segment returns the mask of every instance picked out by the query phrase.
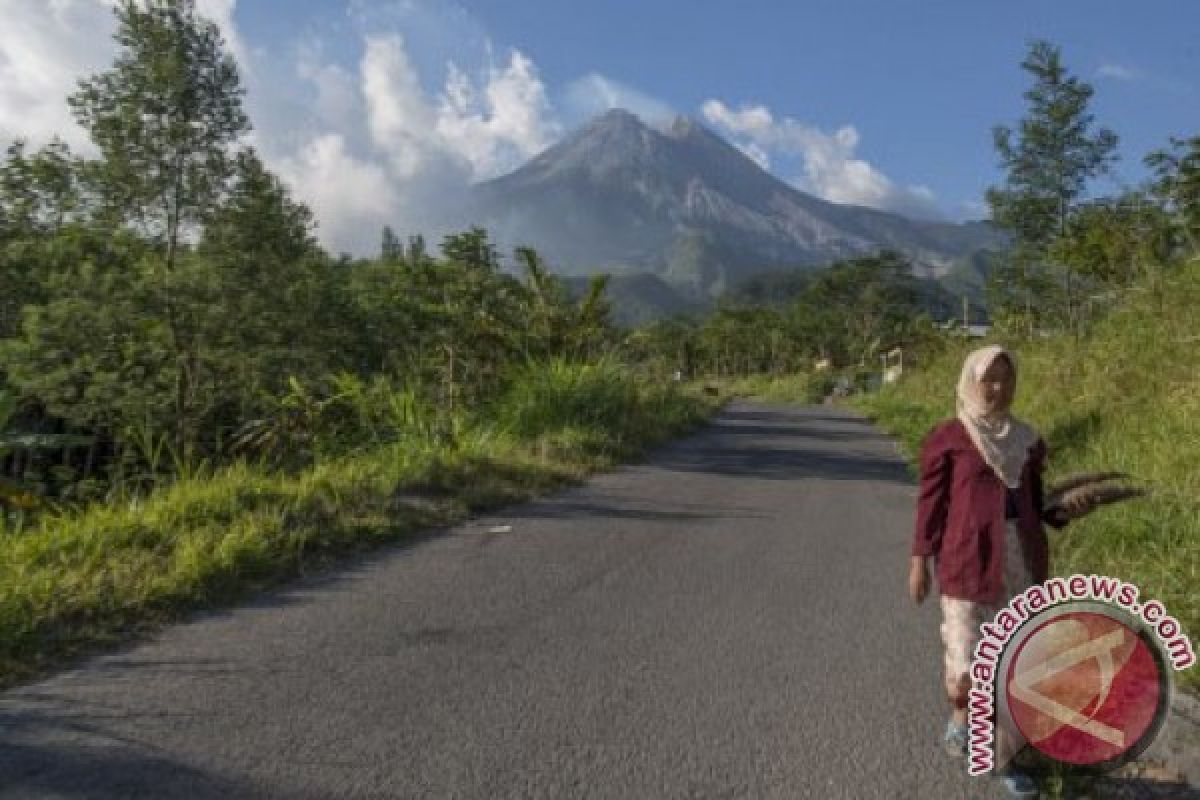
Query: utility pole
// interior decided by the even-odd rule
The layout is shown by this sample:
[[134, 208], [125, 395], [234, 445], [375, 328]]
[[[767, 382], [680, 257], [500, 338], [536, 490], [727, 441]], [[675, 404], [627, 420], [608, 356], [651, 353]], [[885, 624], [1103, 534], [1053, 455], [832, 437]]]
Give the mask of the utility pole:
[[969, 337], [969, 307], [967, 295], [963, 294], [962, 297], [963, 321], [964, 331]]

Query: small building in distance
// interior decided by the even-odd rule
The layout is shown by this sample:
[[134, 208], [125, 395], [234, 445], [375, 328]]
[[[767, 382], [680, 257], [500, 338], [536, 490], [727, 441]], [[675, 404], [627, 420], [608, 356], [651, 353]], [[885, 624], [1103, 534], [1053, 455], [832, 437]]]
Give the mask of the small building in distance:
[[963, 335], [970, 338], [980, 338], [988, 336], [991, 330], [991, 324], [970, 324], [964, 328], [960, 320], [948, 320], [940, 325], [941, 329], [955, 335]]

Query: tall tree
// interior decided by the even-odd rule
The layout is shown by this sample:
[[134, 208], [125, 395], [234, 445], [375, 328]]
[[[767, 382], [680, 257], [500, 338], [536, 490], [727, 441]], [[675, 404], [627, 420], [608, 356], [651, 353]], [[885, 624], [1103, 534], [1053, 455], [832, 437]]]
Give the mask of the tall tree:
[[[1007, 177], [1003, 186], [990, 188], [986, 195], [995, 223], [1013, 232], [1017, 240], [1018, 276], [1026, 276], [1044, 260], [1050, 243], [1066, 231], [1067, 221], [1090, 179], [1106, 172], [1116, 157], [1117, 136], [1108, 129], [1093, 130], [1094, 116], [1088, 109], [1094, 89], [1068, 72], [1062, 61], [1060, 48], [1044, 40], [1035, 40], [1021, 66], [1030, 76], [1034, 84], [1023, 94], [1028, 108], [1016, 131], [1004, 125], [994, 128], [994, 143]], [[1076, 302], [1071, 265], [1056, 265], [1063, 272], [1067, 322], [1074, 326]], [[1030, 285], [1020, 286], [1028, 317], [1033, 318]]]
[[160, 244], [163, 268], [156, 285], [175, 370], [175, 442], [180, 451], [189, 456], [194, 439], [202, 343], [195, 339], [195, 309], [187, 308], [187, 282], [174, 275], [184, 234], [214, 216], [236, 171], [235, 145], [251, 124], [242, 109], [243, 91], [235, 61], [226, 51], [218, 26], [196, 14], [194, 0], [125, 0], [116, 8], [118, 53], [111, 69], [80, 81], [78, 90], [67, 99], [76, 119], [88, 131], [102, 158], [88, 165], [88, 178], [104, 199], [107, 212]]
[[499, 255], [495, 246], [489, 241], [487, 231], [477, 226], [467, 231], [448, 235], [444, 237], [441, 249], [443, 256], [447, 259], [470, 269], [493, 272], [499, 269]]
[[92, 174], [114, 214], [163, 242], [166, 269], [173, 268], [182, 234], [191, 226], [202, 223], [217, 206], [234, 171], [233, 146], [251, 126], [241, 104], [244, 93], [235, 61], [226, 51], [218, 26], [196, 14], [194, 0], [126, 0], [115, 9], [118, 23], [115, 38], [120, 50], [111, 69], [83, 80], [67, 100], [77, 120], [87, 130], [102, 156]]

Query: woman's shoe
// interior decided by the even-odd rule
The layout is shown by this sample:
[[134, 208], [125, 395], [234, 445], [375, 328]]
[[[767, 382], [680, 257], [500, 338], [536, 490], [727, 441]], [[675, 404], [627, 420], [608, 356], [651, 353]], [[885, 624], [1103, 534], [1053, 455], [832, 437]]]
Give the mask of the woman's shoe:
[[943, 740], [943, 746], [947, 753], [956, 757], [965, 757], [968, 750], [968, 729], [966, 724], [959, 726], [952, 719], [948, 721]]
[[1011, 796], [1017, 797], [1030, 798], [1039, 796], [1039, 789], [1037, 783], [1028, 773], [1009, 767], [999, 774]]

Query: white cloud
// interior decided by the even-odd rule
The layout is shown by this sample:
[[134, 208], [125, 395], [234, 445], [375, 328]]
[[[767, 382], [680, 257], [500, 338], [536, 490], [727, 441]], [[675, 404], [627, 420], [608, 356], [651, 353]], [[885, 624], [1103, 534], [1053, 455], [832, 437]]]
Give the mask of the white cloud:
[[380, 226], [388, 223], [401, 232], [423, 231], [432, 239], [456, 226], [471, 183], [510, 170], [551, 144], [561, 133], [532, 60], [514, 49], [502, 67], [489, 62], [474, 81], [455, 61], [448, 62], [445, 84], [436, 96], [425, 89], [404, 37], [394, 30], [362, 33], [363, 52], [355, 73], [323, 59], [319, 45], [300, 48], [297, 69], [312, 93], [308, 135], [298, 146], [275, 119], [263, 137], [277, 154], [281, 174], [318, 216], [320, 240], [333, 249], [369, 252], [377, 245]]
[[753, 142], [734, 142], [735, 146], [748, 157], [754, 161], [764, 170], [769, 171], [771, 166], [769, 154], [760, 146]]
[[[116, 47], [111, 36], [117, 27], [113, 10], [116, 0], [0, 0], [0, 143], [17, 138], [27, 139], [34, 147], [44, 144], [56, 135], [79, 152], [93, 152], [87, 133], [77, 125], [66, 102], [67, 96], [74, 92], [80, 79], [109, 67]], [[244, 48], [233, 24], [233, 16], [236, 0], [197, 0], [197, 9], [200, 14], [218, 23], [232, 52], [245, 64]]]
[[1135, 80], [1141, 76], [1140, 71], [1124, 65], [1113, 63], [1109, 63], [1100, 66], [1096, 71], [1097, 77], [1113, 79], [1126, 82]]
[[402, 205], [391, 178], [381, 165], [361, 160], [348, 153], [343, 137], [335, 133], [326, 133], [314, 137], [298, 153], [280, 159], [273, 165], [298, 196], [309, 204], [319, 222], [319, 231], [326, 246], [335, 251], [356, 251], [362, 248], [361, 236], [367, 232], [378, 234], [383, 225], [395, 221], [389, 217]]
[[471, 162], [475, 179], [494, 177], [546, 148], [561, 135], [561, 128], [552, 116], [544, 88], [531, 61], [515, 49], [506, 68], [498, 69], [489, 65], [482, 91], [475, 89], [465, 74], [456, 65], [451, 64], [445, 89], [442, 95], [437, 114], [437, 131], [450, 150], [465, 156]]
[[87, 135], [75, 122], [66, 103], [66, 96], [74, 91], [80, 78], [104, 68], [110, 63], [113, 49], [111, 34], [116, 25], [109, 4], [95, 0], [0, 0], [0, 106], [0, 140], [6, 145], [10, 139], [25, 138], [34, 146], [44, 144], [57, 135], [77, 150], [91, 147]]
[[310, 84], [315, 95], [309, 107], [321, 123], [332, 126], [340, 125], [346, 120], [362, 114], [362, 98], [359, 92], [357, 80], [353, 72], [338, 64], [323, 62], [320, 47], [314, 45], [299, 47], [296, 63], [296, 74], [303, 80]]
[[[629, 109], [651, 125], [667, 125], [677, 114], [669, 105], [606, 76], [592, 72], [566, 85], [552, 103], [532, 59], [514, 49], [497, 58], [481, 27], [452, 0], [350, 1], [350, 14], [303, 42], [266, 42], [249, 47], [236, 26], [236, 0], [197, 0], [200, 12], [218, 23], [246, 78], [248, 111], [256, 127], [249, 140], [316, 215], [320, 240], [334, 251], [373, 252], [383, 223], [402, 233], [423, 231], [433, 240], [456, 224], [470, 183], [511, 170], [558, 139], [565, 128], [616, 106]], [[107, 67], [113, 56], [111, 0], [0, 0], [0, 137], [26, 136], [40, 144], [57, 132], [78, 149], [87, 147], [86, 135], [73, 123], [64, 99], [80, 77]], [[797, 170], [797, 185], [829, 200], [896, 210], [916, 216], [937, 216], [935, 199], [927, 186], [901, 187], [856, 154], [860, 136], [851, 125], [829, 133], [785, 117], [776, 119], [765, 106], [729, 107], [716, 99], [703, 105], [703, 116], [764, 169]], [[358, 56], [333, 57], [358, 47]]]
[[736, 111], [724, 105], [721, 101], [710, 99], [703, 104], [702, 113], [709, 122], [724, 128], [733, 133], [745, 134], [754, 138], [768, 139], [776, 135], [776, 124], [771, 114], [764, 106], [745, 107]]
[[196, 10], [199, 15], [217, 24], [221, 32], [230, 53], [234, 56], [243, 72], [248, 69], [251, 62], [251, 56], [238, 32], [237, 27], [234, 22], [234, 13], [237, 0], [196, 0]]
[[977, 220], [990, 219], [991, 214], [991, 210], [987, 203], [976, 200], [968, 200], [959, 203], [957, 218], [964, 220]]
[[367, 36], [360, 70], [362, 91], [366, 102], [368, 127], [374, 145], [389, 158], [394, 173], [401, 179], [413, 177], [429, 159], [437, 148], [434, 111], [428, 102], [417, 75], [408, 58], [400, 34]]
[[[356, 22], [349, 45], [361, 45], [359, 62], [346, 64], [327, 57], [321, 38], [291, 46], [276, 42], [269, 45], [288, 54], [248, 48], [235, 23], [236, 0], [197, 0], [198, 11], [218, 24], [250, 90], [246, 102], [255, 127], [248, 139], [317, 216], [319, 237], [329, 248], [369, 253], [376, 246], [380, 225], [390, 224], [402, 231], [446, 232], [451, 212], [459, 210], [469, 183], [512, 169], [557, 139], [562, 132], [533, 61], [514, 49], [498, 65], [477, 24], [466, 40], [460, 36], [469, 17], [453, 2], [350, 4], [350, 19]], [[57, 134], [79, 152], [91, 151], [87, 135], [74, 122], [65, 100], [80, 78], [108, 67], [115, 53], [113, 0], [0, 0], [0, 138], [28, 138], [36, 147]], [[425, 89], [406, 39], [397, 31], [402, 22], [428, 47], [431, 41], [462, 49], [446, 63], [447, 76], [439, 92]]]
[[640, 91], [597, 73], [593, 72], [571, 82], [563, 93], [563, 107], [574, 122], [584, 121], [614, 108], [623, 108], [635, 114], [648, 124], [660, 127], [668, 126], [676, 116], [676, 112], [668, 105]]
[[702, 104], [702, 114], [706, 120], [732, 137], [736, 144], [761, 164], [775, 156], [799, 158], [803, 174], [795, 183], [801, 188], [831, 202], [860, 205], [926, 218], [942, 217], [931, 190], [924, 186], [901, 187], [868, 162], [855, 156], [860, 134], [849, 124], [830, 134], [788, 117], [776, 119], [766, 107], [759, 105], [732, 109], [719, 100], [711, 99]]

